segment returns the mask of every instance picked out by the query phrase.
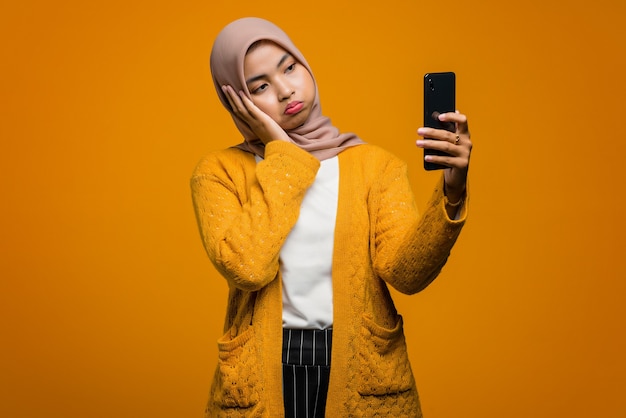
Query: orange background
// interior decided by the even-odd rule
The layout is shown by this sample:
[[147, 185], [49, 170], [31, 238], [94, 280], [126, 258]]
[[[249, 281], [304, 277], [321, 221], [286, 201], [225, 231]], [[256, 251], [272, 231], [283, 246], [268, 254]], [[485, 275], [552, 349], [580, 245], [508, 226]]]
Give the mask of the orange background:
[[239, 142], [239, 136], [215, 95], [207, 66], [212, 40], [224, 24], [249, 14], [271, 19], [286, 30], [307, 57], [319, 83], [324, 110], [341, 129], [355, 131], [368, 141], [385, 147], [409, 161], [418, 202], [422, 208], [438, 175], [421, 170], [421, 152], [413, 146], [421, 119], [421, 78], [425, 72], [453, 70], [457, 73], [459, 109], [468, 115], [475, 145], [471, 170], [472, 208], [469, 222], [440, 278], [424, 292], [412, 297], [397, 295], [398, 306], [405, 319], [412, 361], [426, 417], [522, 418], [585, 417], [620, 418], [626, 416], [625, 304], [624, 185], [625, 6], [623, 1], [429, 2], [397, 1], [374, 7], [369, 3], [320, 0], [307, 3], [276, 1], [22, 1], [0, 5], [1, 78], [0, 308], [2, 342], [0, 346], [0, 416], [10, 418], [51, 417], [74, 418], [201, 417], [216, 359], [215, 341], [221, 334], [226, 288], [203, 252], [191, 205], [188, 181], [195, 164], [207, 151]]

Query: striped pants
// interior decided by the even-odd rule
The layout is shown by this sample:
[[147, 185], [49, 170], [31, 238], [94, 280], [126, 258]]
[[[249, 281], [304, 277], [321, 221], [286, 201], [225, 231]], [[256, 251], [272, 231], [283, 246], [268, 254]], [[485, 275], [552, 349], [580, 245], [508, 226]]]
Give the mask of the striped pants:
[[329, 379], [332, 341], [332, 329], [320, 330], [283, 329], [283, 389], [285, 413], [285, 418], [324, 418]]

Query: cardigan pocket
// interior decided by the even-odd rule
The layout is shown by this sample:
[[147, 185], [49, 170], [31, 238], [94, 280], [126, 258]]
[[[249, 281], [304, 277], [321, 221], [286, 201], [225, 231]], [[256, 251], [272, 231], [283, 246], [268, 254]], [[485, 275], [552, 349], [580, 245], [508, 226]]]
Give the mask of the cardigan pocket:
[[415, 384], [409, 361], [403, 329], [402, 317], [398, 315], [395, 326], [391, 329], [378, 325], [368, 316], [363, 315], [360, 333], [362, 348], [359, 352], [360, 369], [358, 391], [363, 396], [385, 396], [403, 393], [414, 388]]
[[254, 329], [251, 325], [246, 331], [232, 339], [230, 331], [218, 340], [218, 364], [213, 401], [223, 409], [230, 408], [251, 408], [259, 402], [258, 384], [259, 384], [257, 361], [257, 353]]

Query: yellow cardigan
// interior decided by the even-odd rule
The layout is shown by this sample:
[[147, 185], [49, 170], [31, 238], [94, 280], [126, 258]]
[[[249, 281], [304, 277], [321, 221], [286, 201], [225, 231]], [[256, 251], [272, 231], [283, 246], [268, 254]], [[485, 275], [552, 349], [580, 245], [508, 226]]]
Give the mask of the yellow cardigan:
[[[326, 416], [330, 418], [387, 416], [400, 417], [421, 417], [419, 398], [408, 358], [401, 317], [395, 308], [386, 284], [404, 293], [413, 294], [425, 288], [440, 272], [465, 221], [467, 201], [458, 220], [450, 220], [445, 212], [442, 187], [437, 187], [423, 215], [418, 214], [403, 162], [376, 146], [366, 144], [350, 148], [339, 154], [340, 179], [333, 262], [333, 344]], [[267, 145], [264, 160], [257, 164], [252, 154], [233, 148], [211, 153], [198, 164], [191, 179], [192, 197], [203, 244], [211, 261], [229, 284], [228, 303], [223, 336], [218, 341], [219, 357], [206, 412], [206, 417], [283, 417], [281, 349], [282, 329], [282, 297], [279, 255], [281, 247], [299, 215], [299, 209], [306, 191], [313, 182], [320, 164], [317, 159], [291, 143], [274, 141]]]

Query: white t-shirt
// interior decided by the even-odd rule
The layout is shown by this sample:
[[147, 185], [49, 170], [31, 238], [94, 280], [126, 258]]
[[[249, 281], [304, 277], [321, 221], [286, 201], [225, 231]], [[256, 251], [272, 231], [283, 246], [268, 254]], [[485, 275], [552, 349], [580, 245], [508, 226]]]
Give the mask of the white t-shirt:
[[283, 328], [322, 329], [333, 327], [332, 265], [339, 182], [339, 169], [338, 156], [322, 161], [314, 182], [306, 193], [301, 206], [299, 218], [286, 240], [280, 252], [280, 266], [282, 274], [283, 300]]

